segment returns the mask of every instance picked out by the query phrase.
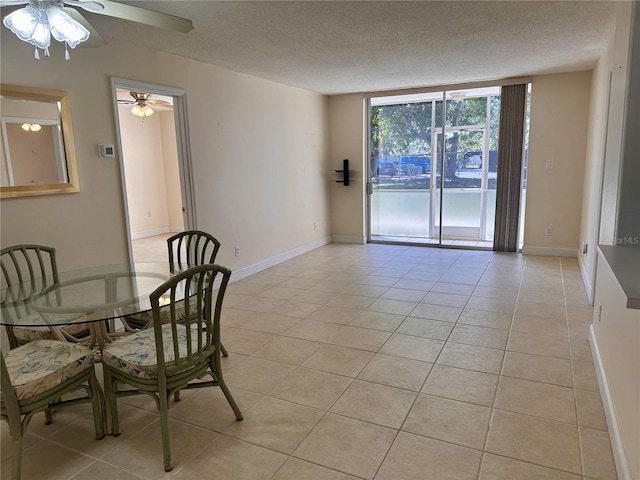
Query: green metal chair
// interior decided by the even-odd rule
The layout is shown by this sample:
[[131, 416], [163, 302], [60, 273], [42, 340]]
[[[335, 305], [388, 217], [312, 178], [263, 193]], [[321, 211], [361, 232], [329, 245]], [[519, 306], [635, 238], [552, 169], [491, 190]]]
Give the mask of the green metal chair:
[[[8, 423], [12, 442], [12, 480], [19, 480], [21, 475], [22, 442], [30, 421], [36, 413], [60, 407], [65, 407], [88, 402], [92, 403], [96, 439], [104, 438], [104, 425], [101, 395], [94, 369], [94, 358], [91, 350], [81, 345], [55, 340], [37, 340], [11, 350], [7, 354], [0, 352], [0, 378], [2, 389], [0, 396], [0, 417]], [[87, 396], [63, 399], [65, 394], [72, 393], [83, 389]]]
[[207, 232], [196, 230], [188, 230], [177, 234], [167, 239], [168, 252], [171, 271], [180, 270], [191, 267], [208, 263], [214, 263], [221, 244], [217, 239]]
[[[207, 232], [196, 230], [188, 230], [176, 234], [167, 239], [168, 255], [171, 272], [181, 271], [191, 267], [207, 264], [213, 264], [221, 245], [217, 239]], [[124, 318], [125, 329], [131, 331], [148, 328], [152, 325], [152, 320], [150, 312], [128, 316]], [[224, 357], [228, 357], [228, 353], [221, 343], [221, 352]], [[177, 307], [182, 313], [182, 307], [179, 302]], [[165, 322], [167, 317], [165, 313]]]
[[[223, 299], [231, 274], [230, 270], [219, 265], [207, 264], [189, 268], [168, 280], [150, 295], [152, 307], [153, 328], [141, 330], [131, 335], [123, 337], [105, 347], [102, 353], [105, 392], [111, 413], [113, 436], [120, 434], [117, 406], [117, 397], [143, 394], [152, 395], [158, 407], [162, 434], [165, 472], [172, 470], [168, 421], [168, 406], [170, 396], [179, 390], [217, 386], [221, 388], [238, 420], [242, 420], [242, 415], [223, 379], [221, 365], [220, 318]], [[176, 297], [182, 298], [184, 292], [184, 316], [178, 316]], [[221, 281], [214, 298], [214, 285], [219, 273]], [[129, 384], [133, 389], [118, 390], [118, 384]], [[161, 298], [170, 298], [169, 306], [161, 307]], [[168, 324], [162, 320], [167, 310], [169, 314]], [[199, 381], [206, 376], [211, 376], [211, 381]]]
[[[15, 321], [19, 321], [23, 324], [29, 324], [32, 318], [35, 324], [42, 323], [37, 312], [32, 312], [28, 306], [29, 301], [59, 281], [56, 259], [56, 252], [54, 248], [35, 244], [24, 244], [3, 248], [0, 252], [0, 260], [2, 297], [0, 301], [3, 316], [11, 317]], [[32, 341], [54, 338], [51, 328], [45, 326], [21, 327], [5, 325], [10, 347], [12, 349]], [[75, 323], [57, 329], [58, 333], [69, 341], [76, 342], [90, 335], [90, 329], [86, 323]]]

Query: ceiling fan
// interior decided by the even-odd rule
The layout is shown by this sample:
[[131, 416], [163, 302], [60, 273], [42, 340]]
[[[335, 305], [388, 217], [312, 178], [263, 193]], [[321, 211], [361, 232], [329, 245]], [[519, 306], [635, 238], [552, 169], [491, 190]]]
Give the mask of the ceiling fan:
[[151, 95], [152, 94], [139, 92], [130, 91], [130, 93], [132, 100], [117, 99], [118, 104], [126, 104], [133, 105], [131, 113], [142, 118], [143, 123], [146, 116], [151, 116], [154, 112], [150, 105], [172, 110], [173, 109], [173, 105], [167, 101], [150, 99]]
[[75, 7], [83, 9], [89, 12], [129, 20], [135, 22], [186, 33], [193, 29], [192, 21], [187, 19], [139, 7], [108, 0], [0, 0], [0, 7], [27, 6], [15, 10], [4, 17], [3, 24], [22, 40], [35, 46], [35, 58], [39, 59], [38, 47], [44, 51], [44, 55], [48, 57], [51, 35], [56, 41], [65, 42], [65, 58], [69, 60], [68, 47], [74, 48], [79, 44], [89, 47], [97, 47], [106, 43], [103, 39], [80, 13]]

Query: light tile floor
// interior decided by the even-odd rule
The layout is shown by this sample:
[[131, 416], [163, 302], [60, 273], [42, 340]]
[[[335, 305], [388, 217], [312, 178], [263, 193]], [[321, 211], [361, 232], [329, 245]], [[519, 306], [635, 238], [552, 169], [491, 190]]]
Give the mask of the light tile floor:
[[[24, 479], [203, 479], [344, 480], [348, 479], [615, 480], [616, 474], [588, 339], [592, 310], [587, 301], [576, 260], [392, 245], [357, 245], [329, 244], [230, 285], [223, 313], [223, 341], [231, 355], [222, 361], [225, 377], [245, 417], [237, 423], [219, 388], [183, 392], [182, 400], [172, 406], [170, 418], [174, 471], [164, 474], [158, 420], [152, 399], [132, 397], [119, 401], [122, 435], [94, 441], [87, 408], [61, 409], [53, 425], [45, 426], [41, 414], [33, 420], [26, 438], [23, 461]], [[10, 458], [7, 427], [2, 428], [2, 478], [9, 478]]]
[[165, 233], [167, 234], [156, 235], [132, 240], [132, 245], [134, 260], [136, 262], [151, 262], [164, 262], [168, 261], [167, 244], [167, 239], [176, 233]]

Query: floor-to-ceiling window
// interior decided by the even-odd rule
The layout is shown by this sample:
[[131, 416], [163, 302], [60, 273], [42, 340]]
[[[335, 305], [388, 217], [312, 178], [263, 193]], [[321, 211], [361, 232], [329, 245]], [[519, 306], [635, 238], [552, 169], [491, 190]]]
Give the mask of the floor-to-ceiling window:
[[491, 87], [371, 98], [369, 108], [369, 240], [489, 248], [493, 244], [498, 163], [498, 138], [500, 114], [500, 86]]

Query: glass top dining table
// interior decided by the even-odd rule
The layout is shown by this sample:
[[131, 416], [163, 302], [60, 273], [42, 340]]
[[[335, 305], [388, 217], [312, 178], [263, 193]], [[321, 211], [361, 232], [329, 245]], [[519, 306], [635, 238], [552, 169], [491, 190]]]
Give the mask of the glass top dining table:
[[[138, 263], [98, 266], [58, 273], [57, 278], [36, 279], [33, 285], [30, 281], [19, 282], [0, 290], [0, 324], [18, 327], [51, 327], [55, 334], [55, 327], [84, 323], [104, 324], [108, 320], [113, 326], [116, 319], [151, 311], [149, 295], [167, 280], [179, 272], [179, 268], [172, 271], [171, 264], [167, 263]], [[109, 333], [99, 328], [97, 340], [101, 348], [104, 341], [109, 341]], [[181, 301], [180, 293], [183, 289], [177, 289], [175, 301]]]

